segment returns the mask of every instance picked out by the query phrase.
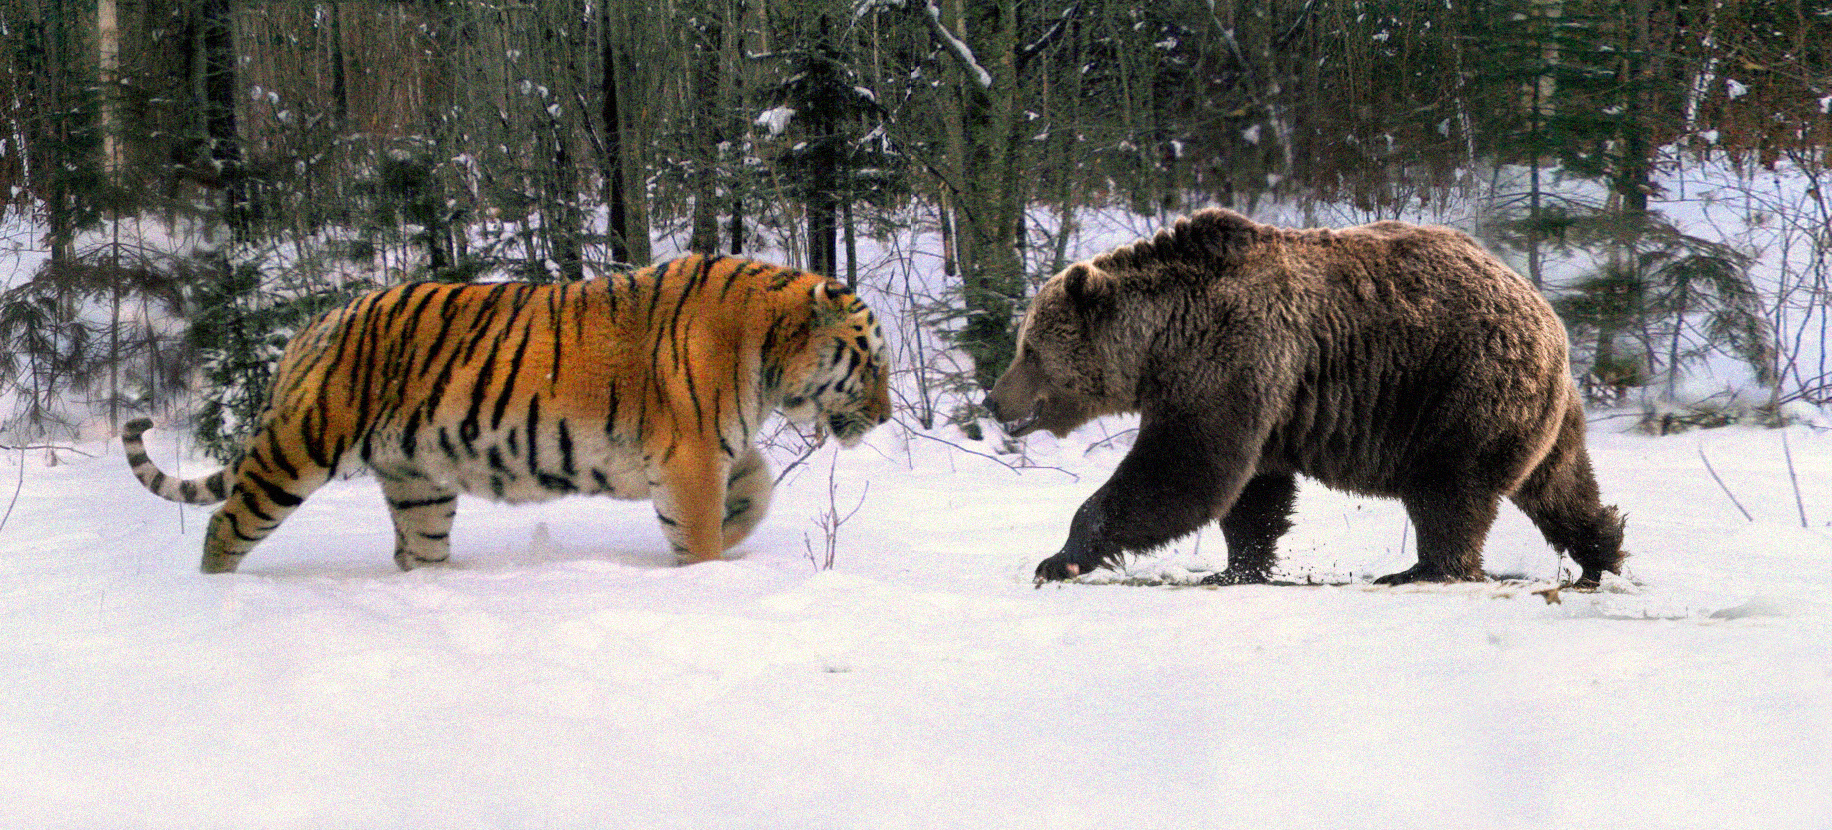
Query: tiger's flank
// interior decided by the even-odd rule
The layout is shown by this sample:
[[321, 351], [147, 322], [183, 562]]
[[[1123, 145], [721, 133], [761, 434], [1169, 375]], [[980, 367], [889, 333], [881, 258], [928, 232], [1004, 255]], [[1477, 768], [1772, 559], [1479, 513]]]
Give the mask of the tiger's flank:
[[753, 442], [760, 423], [773, 410], [800, 424], [815, 423], [850, 447], [889, 416], [888, 359], [879, 324], [871, 310], [846, 286], [825, 277], [747, 259], [689, 256], [630, 273], [570, 284], [406, 284], [366, 294], [316, 320], [291, 340], [278, 364], [266, 407], [238, 459], [213, 475], [184, 481], [164, 474], [144, 451], [145, 418], [126, 424], [122, 438], [133, 473], [150, 491], [171, 501], [222, 505], [208, 523], [202, 561], [204, 573], [230, 572], [319, 487], [339, 473], [367, 467], [379, 478], [396, 530], [395, 562], [403, 569], [445, 561], [459, 492], [515, 504], [580, 494], [651, 500], [664, 533], [681, 564], [717, 559], [756, 527], [768, 509], [774, 479]]

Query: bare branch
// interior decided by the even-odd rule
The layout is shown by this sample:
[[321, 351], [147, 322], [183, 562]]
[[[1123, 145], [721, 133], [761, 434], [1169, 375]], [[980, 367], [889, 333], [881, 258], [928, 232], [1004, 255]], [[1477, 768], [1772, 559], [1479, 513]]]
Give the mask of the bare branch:
[[1075, 481], [1079, 481], [1079, 476], [1063, 468], [1050, 466], [1013, 464], [995, 455], [974, 450], [946, 440], [918, 431], [912, 431], [911, 434], [952, 447], [963, 452], [994, 461], [1014, 471], [1021, 471], [1029, 469], [1051, 470], [1068, 476]]
[[1019, 49], [1017, 56], [1017, 65], [1021, 68], [1030, 60], [1051, 46], [1066, 30], [1068, 23], [1080, 12], [1080, 4], [1079, 0], [1065, 9], [1051, 27], [1030, 44]]
[[941, 19], [941, 11], [933, 1], [924, 4], [924, 15], [936, 37], [942, 42], [962, 65], [963, 70], [970, 74], [981, 89], [990, 90], [993, 82], [991, 74], [980, 64], [970, 47], [966, 43], [949, 31]]
[[1713, 479], [1747, 520], [1753, 522], [1753, 518], [1718, 475], [1703, 451], [1702, 444], [1698, 448], [1698, 452], [1708, 472]]

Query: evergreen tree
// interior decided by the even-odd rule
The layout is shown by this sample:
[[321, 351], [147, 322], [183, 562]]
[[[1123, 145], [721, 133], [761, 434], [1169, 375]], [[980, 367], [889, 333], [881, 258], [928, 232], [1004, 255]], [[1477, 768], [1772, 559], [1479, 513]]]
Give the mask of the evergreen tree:
[[766, 91], [777, 107], [770, 119], [783, 130], [782, 147], [772, 161], [788, 183], [790, 194], [804, 206], [807, 222], [808, 270], [853, 280], [854, 263], [849, 258], [842, 272], [836, 233], [853, 234], [848, 218], [853, 204], [864, 198], [888, 205], [900, 195], [902, 159], [893, 151], [880, 124], [881, 111], [872, 92], [864, 88], [825, 15], [819, 19], [818, 34], [809, 45], [784, 51], [781, 55], [790, 75]]

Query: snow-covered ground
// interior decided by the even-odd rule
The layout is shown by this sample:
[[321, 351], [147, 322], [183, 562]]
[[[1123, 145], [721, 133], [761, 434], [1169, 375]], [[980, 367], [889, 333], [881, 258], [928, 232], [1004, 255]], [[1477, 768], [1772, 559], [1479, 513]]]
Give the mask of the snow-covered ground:
[[[1810, 527], [1801, 529], [1780, 432], [1738, 428], [1653, 439], [1597, 423], [1591, 444], [1607, 496], [1629, 514], [1630, 577], [1597, 594], [1538, 595], [1559, 565], [1531, 527], [1508, 507], [1489, 542], [1489, 570], [1515, 579], [1476, 586], [1373, 589], [1366, 579], [1410, 564], [1405, 523], [1397, 505], [1306, 488], [1285, 553], [1286, 585], [1208, 589], [1116, 583], [1189, 580], [1224, 561], [1218, 532], [1089, 583], [1032, 587], [1030, 569], [1061, 542], [1071, 513], [1118, 461], [1096, 425], [1063, 442], [1034, 438], [1026, 470], [887, 426], [853, 452], [822, 450], [783, 485], [770, 521], [727, 562], [673, 568], [648, 506], [595, 498], [511, 508], [465, 499], [454, 538], [455, 565], [400, 574], [390, 561], [391, 529], [372, 480], [331, 483], [229, 576], [196, 573], [204, 511], [164, 503], [139, 488], [115, 446], [90, 442], [46, 467], [42, 451], [5, 453], [0, 480], [20, 486], [0, 539], [0, 827], [15, 828], [1532, 828], [1826, 830], [1832, 812], [1832, 435], [1798, 426], [1785, 432]], [[839, 512], [864, 504], [837, 532], [834, 570], [813, 567], [831, 474]], [[193, 476], [210, 467], [156, 431], [154, 457]], [[1756, 520], [1746, 521], [1705, 471], [1701, 450]]]

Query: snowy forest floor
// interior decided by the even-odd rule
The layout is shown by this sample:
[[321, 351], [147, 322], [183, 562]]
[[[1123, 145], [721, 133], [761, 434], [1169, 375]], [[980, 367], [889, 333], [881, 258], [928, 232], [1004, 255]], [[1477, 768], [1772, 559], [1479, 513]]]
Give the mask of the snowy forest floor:
[[[1558, 561], [1523, 517], [1507, 506], [1487, 545], [1492, 584], [1380, 589], [1367, 580], [1411, 564], [1401, 508], [1305, 484], [1278, 585], [1189, 590], [1124, 583], [1187, 583], [1226, 561], [1219, 533], [1209, 532], [1086, 583], [1032, 587], [1031, 568], [1060, 544], [1075, 506], [1107, 477], [1120, 456], [1095, 425], [1066, 440], [1034, 439], [1023, 470], [888, 426], [852, 452], [824, 448], [780, 487], [770, 520], [726, 562], [673, 568], [648, 505], [585, 498], [517, 508], [462, 501], [450, 567], [395, 571], [390, 526], [375, 483], [365, 478], [326, 486], [231, 576], [196, 573], [205, 510], [168, 505], [140, 489], [115, 446], [92, 441], [47, 467], [40, 452], [8, 453], [0, 472], [22, 486], [0, 538], [0, 826], [19, 828], [1402, 828], [1415, 827], [1825, 830], [1832, 812], [1832, 434], [1796, 426], [1785, 433], [1810, 527], [1801, 528], [1780, 431], [1734, 428], [1656, 439], [1598, 422], [1591, 443], [1605, 495], [1628, 515], [1629, 576], [1596, 593], [1535, 594], [1558, 579]], [[839, 512], [863, 505], [837, 532], [834, 569], [815, 569], [830, 468]], [[149, 435], [156, 460], [194, 476], [210, 469], [165, 431]], [[1701, 449], [1755, 520], [1744, 520], [1700, 462]]]

